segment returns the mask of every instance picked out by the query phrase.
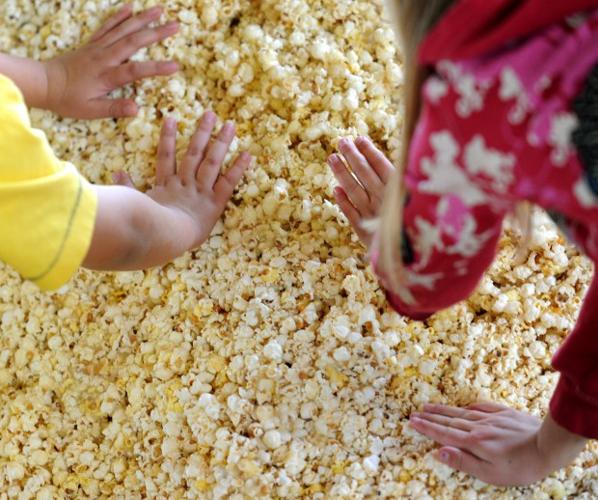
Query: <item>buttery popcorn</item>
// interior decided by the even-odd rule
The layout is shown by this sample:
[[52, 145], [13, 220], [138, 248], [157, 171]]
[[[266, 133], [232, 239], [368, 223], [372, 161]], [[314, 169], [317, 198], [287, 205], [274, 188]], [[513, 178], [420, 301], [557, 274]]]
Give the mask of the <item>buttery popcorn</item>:
[[[409, 429], [408, 414], [426, 401], [462, 404], [486, 397], [543, 415], [556, 380], [548, 361], [573, 324], [590, 277], [590, 264], [569, 247], [546, 218], [538, 219], [528, 260], [524, 266], [513, 267], [516, 237], [508, 230], [499, 256], [472, 299], [419, 324], [392, 313], [370, 269], [363, 264], [364, 251], [332, 200], [333, 177], [324, 161], [340, 137], [368, 133], [395, 161], [400, 157], [400, 89], [404, 78], [391, 27], [384, 25], [381, 0], [308, 1], [304, 0], [166, 0], [167, 16], [182, 23], [180, 35], [141, 52], [136, 58], [177, 59], [183, 72], [166, 80], [146, 80], [123, 92], [138, 101], [142, 112], [134, 120], [78, 122], [33, 110], [33, 122], [47, 133], [58, 155], [75, 163], [92, 182], [109, 182], [111, 173], [125, 167], [139, 187], [149, 187], [162, 115], [177, 116], [182, 139], [188, 139], [202, 110], [210, 108], [238, 124], [237, 150], [248, 149], [258, 160], [203, 249], [183, 256], [160, 270], [114, 274], [82, 272], [55, 294], [43, 294], [0, 264], [0, 405], [4, 424], [0, 440], [0, 492], [7, 497], [52, 498], [147, 497], [180, 498], [359, 498], [363, 497], [472, 498], [598, 496], [598, 461], [594, 444], [570, 467], [532, 488], [507, 491], [488, 487], [431, 460], [432, 444]], [[116, 0], [45, 2], [34, 0], [6, 0], [0, 3], [0, 50], [44, 59], [75, 45], [91, 33], [117, 4]], [[152, 5], [149, 0], [135, 0], [136, 10]]]

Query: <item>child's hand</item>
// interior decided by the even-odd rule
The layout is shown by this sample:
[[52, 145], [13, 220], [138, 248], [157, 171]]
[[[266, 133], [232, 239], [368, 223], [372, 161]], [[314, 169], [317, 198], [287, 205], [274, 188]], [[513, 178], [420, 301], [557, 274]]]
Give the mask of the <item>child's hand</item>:
[[[212, 139], [216, 118], [215, 114], [208, 111], [202, 117], [182, 162], [177, 169], [176, 162], [176, 120], [166, 119], [162, 129], [158, 151], [155, 187], [146, 194], [156, 202], [169, 209], [176, 218], [176, 222], [171, 229], [185, 228], [185, 236], [189, 236], [190, 246], [185, 250], [197, 248], [208, 238], [214, 226], [224, 210], [236, 186], [251, 162], [251, 156], [245, 152], [240, 154], [225, 174], [221, 172], [225, 157], [235, 136], [235, 128], [232, 122], [226, 122], [216, 137]], [[121, 172], [115, 175], [115, 180], [120, 184], [133, 187], [131, 180]]]
[[147, 26], [153, 22], [158, 20], [163, 9], [155, 7], [132, 17], [132, 5], [127, 5], [106, 22], [102, 28], [94, 35], [88, 44], [74, 51], [55, 58], [44, 63], [47, 82], [46, 107], [65, 117], [88, 119], [111, 117], [131, 117], [137, 114], [138, 108], [133, 99], [108, 99], [107, 94], [113, 90], [137, 80], [160, 75], [168, 75], [177, 71], [178, 63], [167, 61], [127, 62], [137, 51], [171, 36], [178, 31], [178, 25], [174, 22], [153, 28]]
[[548, 416], [544, 422], [535, 417], [498, 404], [480, 402], [465, 409], [436, 405], [425, 405], [423, 413], [412, 413], [410, 424], [417, 431], [442, 445], [435, 455], [438, 460], [456, 469], [470, 474], [487, 483], [502, 486], [528, 485], [544, 478], [551, 473], [569, 464], [583, 449], [587, 440], [581, 436], [577, 436], [560, 427]]
[[394, 170], [394, 166], [373, 144], [368, 138], [360, 137], [354, 141], [344, 138], [339, 143], [339, 150], [350, 169], [343, 162], [340, 156], [336, 154], [332, 155], [328, 160], [334, 174], [340, 184], [334, 191], [338, 205], [349, 221], [362, 242], [368, 247], [372, 244], [373, 233], [363, 228], [363, 222], [369, 220], [377, 218], [383, 199], [386, 184]]

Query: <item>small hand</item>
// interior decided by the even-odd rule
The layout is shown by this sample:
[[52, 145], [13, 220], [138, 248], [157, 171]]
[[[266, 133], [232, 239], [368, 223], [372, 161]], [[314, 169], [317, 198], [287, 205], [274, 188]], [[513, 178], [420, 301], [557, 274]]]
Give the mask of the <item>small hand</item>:
[[340, 155], [336, 154], [329, 157], [328, 162], [340, 185], [334, 189], [335, 197], [339, 206], [351, 224], [356, 233], [364, 244], [368, 247], [372, 244], [373, 234], [363, 227], [363, 222], [377, 218], [381, 206], [386, 185], [395, 168], [382, 152], [376, 148], [368, 138], [359, 137], [354, 142], [346, 138], [342, 139], [339, 143], [339, 149], [349, 168], [343, 162]]
[[546, 454], [541, 451], [538, 442], [538, 434], [543, 422], [535, 417], [494, 403], [478, 403], [465, 409], [449, 407], [441, 405], [426, 405], [423, 412], [412, 414], [410, 424], [415, 430], [443, 445], [435, 454], [436, 459], [455, 469], [468, 473], [487, 483], [502, 486], [528, 485], [542, 479], [555, 470]]
[[[235, 136], [235, 128], [232, 122], [226, 122], [215, 138], [211, 138], [216, 121], [214, 113], [207, 111], [200, 120], [198, 127], [191, 140], [187, 151], [178, 169], [176, 165], [176, 120], [166, 118], [162, 130], [157, 154], [156, 177], [156, 186], [146, 194], [159, 204], [172, 210], [183, 227], [189, 228], [192, 243], [189, 249], [197, 248], [208, 238], [215, 224], [222, 214], [238, 183], [253, 159], [247, 152], [240, 153], [226, 173], [221, 172], [225, 157]], [[116, 183], [134, 187], [130, 179], [122, 171], [114, 175]]]
[[178, 30], [178, 24], [173, 22], [153, 28], [147, 27], [153, 22], [158, 20], [163, 10], [157, 6], [132, 17], [131, 5], [127, 5], [107, 21], [85, 46], [66, 54], [59, 56], [44, 63], [47, 81], [46, 107], [65, 117], [88, 119], [111, 117], [131, 117], [137, 114], [138, 108], [133, 99], [107, 99], [108, 92], [138, 80], [154, 76], [172, 74], [178, 70], [177, 63], [170, 61], [133, 62], [128, 60], [140, 49], [174, 35]]

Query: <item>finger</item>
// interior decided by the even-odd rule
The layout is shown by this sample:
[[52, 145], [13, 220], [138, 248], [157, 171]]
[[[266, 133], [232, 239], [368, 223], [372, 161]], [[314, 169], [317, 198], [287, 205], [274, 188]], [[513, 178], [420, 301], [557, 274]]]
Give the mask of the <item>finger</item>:
[[122, 171], [118, 171], [112, 174], [114, 184], [131, 188], [136, 189], [134, 184], [130, 177], [126, 172]]
[[208, 148], [204, 158], [201, 162], [196, 175], [197, 182], [205, 189], [212, 189], [220, 172], [221, 167], [235, 135], [235, 126], [231, 121], [227, 121], [218, 134], [215, 140], [212, 141]]
[[432, 422], [442, 425], [446, 427], [459, 429], [467, 432], [471, 431], [473, 425], [472, 421], [454, 417], [450, 417], [442, 415], [430, 413], [413, 413], [412, 416], [418, 418]]
[[223, 207], [232, 195], [235, 188], [250, 165], [252, 161], [252, 156], [246, 152], [242, 152], [226, 173], [219, 178], [214, 187], [217, 200]]
[[470, 433], [459, 429], [451, 428], [426, 420], [415, 417], [410, 417], [410, 424], [416, 431], [437, 442], [445, 446], [451, 446], [460, 448], [464, 448], [470, 436]]
[[102, 98], [89, 101], [88, 107], [81, 117], [90, 119], [111, 117], [116, 118], [133, 117], [137, 115], [138, 107], [132, 99], [114, 99]]
[[510, 408], [506, 406], [500, 404], [489, 402], [480, 402], [467, 406], [468, 409], [484, 413], [495, 413], [507, 410], [510, 410]]
[[90, 42], [95, 42], [102, 38], [106, 33], [122, 23], [132, 15], [132, 4], [127, 4], [121, 8], [118, 12], [108, 19], [91, 37]]
[[179, 65], [175, 62], [169, 61], [148, 61], [144, 62], [130, 62], [123, 64], [111, 69], [104, 77], [107, 85], [111, 89], [115, 89], [123, 86], [138, 80], [156, 76], [162, 76], [169, 75], [175, 72], [179, 69]]
[[353, 173], [359, 182], [365, 189], [369, 199], [373, 198], [380, 199], [384, 191], [384, 186], [375, 171], [369, 164], [365, 157], [360, 153], [353, 141], [346, 139], [342, 139], [339, 143], [339, 149], [346, 160]]
[[159, 19], [162, 13], [162, 9], [159, 5], [146, 10], [132, 17], [130, 15], [125, 19], [111, 26], [107, 30], [101, 29], [104, 30], [102, 35], [96, 39], [102, 47], [107, 47], [115, 43], [121, 39], [142, 29], [149, 25], [151, 23]]
[[424, 407], [424, 413], [429, 414], [436, 414], [454, 418], [461, 418], [467, 420], [474, 421], [479, 420], [485, 417], [483, 413], [475, 411], [471, 409], [466, 409], [444, 405], [430, 404], [426, 404]]
[[336, 178], [353, 205], [359, 212], [363, 216], [371, 216], [369, 208], [370, 204], [368, 196], [362, 187], [348, 170], [338, 155], [335, 154], [329, 157], [328, 162]]
[[373, 168], [383, 184], [386, 184], [394, 171], [395, 167], [379, 149], [373, 144], [369, 138], [363, 137], [358, 137], [355, 142], [356, 145], [359, 150], [367, 160], [372, 168]]
[[156, 186], [164, 185], [169, 177], [175, 175], [176, 171], [176, 120], [172, 118], [166, 118], [162, 127], [158, 146], [156, 170]]
[[202, 117], [195, 132], [190, 141], [188, 149], [182, 162], [179, 174], [187, 183], [193, 182], [196, 178], [198, 168], [201, 162], [204, 158], [206, 148], [208, 145], [216, 123], [216, 115], [210, 111], [206, 111]]
[[335, 198], [341, 210], [346, 217], [354, 228], [360, 229], [361, 222], [362, 218], [359, 212], [352, 204], [347, 195], [342, 187], [338, 186], [334, 189]]
[[178, 30], [178, 23], [171, 22], [164, 25], [159, 26], [155, 28], [147, 28], [136, 32], [123, 38], [107, 48], [106, 58], [113, 64], [119, 64], [127, 60], [139, 50], [143, 48], [158, 42], [175, 34]]
[[363, 229], [362, 224], [363, 221], [361, 216], [355, 207], [351, 203], [347, 195], [341, 186], [337, 186], [334, 190], [335, 198], [339, 207], [348, 220], [360, 240], [369, 246], [372, 236], [372, 234]]
[[434, 458], [435, 458], [442, 463], [452, 468], [472, 475], [478, 478], [486, 476], [487, 471], [490, 463], [466, 451], [452, 447], [444, 447], [434, 453]]

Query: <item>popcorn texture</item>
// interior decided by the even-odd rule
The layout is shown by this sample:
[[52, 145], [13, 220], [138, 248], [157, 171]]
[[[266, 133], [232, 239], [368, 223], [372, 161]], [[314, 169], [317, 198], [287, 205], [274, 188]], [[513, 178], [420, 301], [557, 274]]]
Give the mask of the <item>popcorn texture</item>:
[[[538, 219], [530, 257], [523, 266], [513, 267], [514, 234], [507, 230], [498, 259], [471, 299], [422, 323], [409, 322], [390, 311], [370, 269], [364, 263], [364, 252], [332, 200], [333, 178], [324, 161], [342, 135], [368, 134], [397, 160], [402, 72], [391, 29], [383, 23], [381, 1], [229, 0], [165, 0], [167, 14], [181, 23], [180, 35], [139, 54], [138, 58], [176, 58], [184, 70], [168, 80], [147, 80], [123, 92], [134, 95], [142, 110], [135, 120], [77, 122], [34, 111], [34, 124], [46, 131], [58, 155], [76, 164], [91, 181], [107, 183], [112, 172], [124, 167], [140, 187], [149, 186], [162, 116], [177, 116], [181, 134], [188, 139], [201, 112], [208, 107], [239, 125], [238, 149], [247, 148], [257, 159], [222, 221], [202, 248], [158, 270], [115, 274], [82, 272], [55, 294], [43, 294], [0, 265], [0, 489], [3, 498], [249, 498], [355, 498], [359, 497], [462, 498], [553, 498], [598, 496], [598, 448], [593, 444], [572, 466], [530, 489], [496, 490], [431, 460], [432, 444], [408, 429], [408, 413], [427, 401], [463, 404], [485, 397], [539, 414], [545, 412], [556, 378], [549, 359], [574, 323], [592, 267], [565, 243], [548, 220]], [[75, 45], [94, 30], [116, 4], [113, 0], [83, 1], [4, 0], [0, 6], [0, 50], [44, 59]], [[135, 0], [136, 9], [152, 4]]]

